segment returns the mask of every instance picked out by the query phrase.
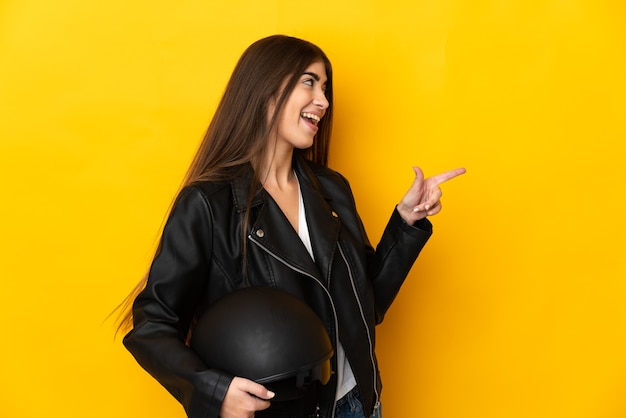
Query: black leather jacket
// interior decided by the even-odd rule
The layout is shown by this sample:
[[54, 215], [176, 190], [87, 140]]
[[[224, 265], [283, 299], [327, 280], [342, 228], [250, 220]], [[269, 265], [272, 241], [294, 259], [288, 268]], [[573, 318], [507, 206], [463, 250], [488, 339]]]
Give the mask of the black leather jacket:
[[[375, 325], [380, 323], [422, 248], [432, 232], [430, 223], [425, 219], [412, 226], [406, 224], [395, 209], [375, 251], [370, 244], [358, 214], [348, 182], [337, 172], [294, 157], [294, 167], [300, 183], [315, 261], [309, 255], [297, 234], [273, 199], [263, 190], [256, 194], [251, 205], [247, 238], [247, 260], [248, 284], [242, 277], [242, 227], [253, 170], [248, 168], [245, 175], [231, 181], [198, 183], [184, 188], [177, 198], [163, 232], [159, 249], [151, 267], [147, 286], [138, 296], [133, 304], [134, 328], [124, 337], [124, 344], [140, 364], [178, 400], [191, 418], [217, 418], [229, 384], [234, 377], [214, 369], [208, 369], [185, 343], [192, 318], [228, 292], [245, 285], [273, 286], [284, 289], [306, 301], [322, 318], [335, 345], [340, 339], [353, 370], [366, 416], [370, 415], [379, 401], [381, 386], [375, 354]], [[322, 391], [320, 403], [322, 417], [333, 417], [336, 379], [334, 375]]]

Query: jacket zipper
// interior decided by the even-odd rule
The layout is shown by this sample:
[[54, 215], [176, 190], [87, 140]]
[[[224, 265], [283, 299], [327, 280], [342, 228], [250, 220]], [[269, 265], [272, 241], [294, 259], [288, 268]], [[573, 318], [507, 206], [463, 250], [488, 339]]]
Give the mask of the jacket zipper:
[[[335, 305], [329, 292], [326, 288], [316, 277], [305, 271], [291, 264], [273, 252], [261, 243], [254, 239], [254, 236], [250, 234], [248, 238], [253, 242], [260, 247], [267, 253], [278, 261], [295, 271], [312, 279], [321, 287], [330, 302], [333, 314], [335, 333], [335, 346], [338, 347], [339, 343], [339, 329], [337, 315]], [[332, 410], [331, 417], [335, 417], [335, 412], [336, 400], [334, 401]], [[368, 340], [369, 338], [369, 329], [368, 331]], [[370, 347], [371, 345], [371, 339], [370, 341]]]
[[342, 258], [347, 268], [349, 275], [350, 281], [354, 295], [357, 301], [358, 306], [362, 321], [366, 331], [369, 344], [369, 352], [370, 360], [373, 372], [373, 386], [376, 398], [375, 400], [374, 409], [375, 410], [379, 407], [380, 403], [380, 399], [379, 394], [377, 389], [376, 378], [376, 369], [373, 352], [373, 345], [370, 332], [364, 313], [360, 299], [358, 294], [350, 265], [346, 257], [343, 249], [340, 243], [338, 243], [338, 248]]

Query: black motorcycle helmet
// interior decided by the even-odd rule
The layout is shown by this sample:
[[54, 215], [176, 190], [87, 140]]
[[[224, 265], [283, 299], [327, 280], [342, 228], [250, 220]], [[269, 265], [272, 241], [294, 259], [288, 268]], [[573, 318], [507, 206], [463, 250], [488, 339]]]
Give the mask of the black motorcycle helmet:
[[312, 384], [318, 381], [322, 384], [328, 383], [331, 372], [330, 359], [334, 353], [330, 339], [321, 320], [308, 305], [285, 291], [268, 287], [249, 287], [234, 291], [216, 302], [200, 317], [194, 329], [189, 345], [209, 368], [217, 369], [235, 376], [244, 377], [263, 385], [276, 394], [272, 401], [280, 401], [296, 399], [304, 395]]

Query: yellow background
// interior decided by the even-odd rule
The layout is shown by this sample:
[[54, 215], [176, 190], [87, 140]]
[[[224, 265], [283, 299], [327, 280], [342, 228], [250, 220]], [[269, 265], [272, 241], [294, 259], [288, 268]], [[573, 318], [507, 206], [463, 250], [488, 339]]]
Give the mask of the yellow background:
[[385, 417], [472, 418], [614, 418], [626, 416], [626, 202], [624, 165], [626, 130], [626, 4], [621, 0], [524, 0], [288, 1], [2, 0], [0, 4], [0, 353], [0, 416], [9, 418], [44, 417], [184, 417], [181, 407], [136, 364], [113, 335], [113, 323], [105, 318], [132, 287], [147, 266], [164, 215], [239, 55], [252, 41], [275, 32], [296, 35], [320, 44], [334, 63], [336, 85], [336, 126], [330, 164], [350, 179], [371, 240], [377, 241], [389, 214], [412, 180], [411, 165], [420, 165], [428, 175], [463, 165], [469, 173], [444, 185], [443, 212], [434, 218], [435, 232], [379, 331], [378, 349], [385, 387], [383, 398]]

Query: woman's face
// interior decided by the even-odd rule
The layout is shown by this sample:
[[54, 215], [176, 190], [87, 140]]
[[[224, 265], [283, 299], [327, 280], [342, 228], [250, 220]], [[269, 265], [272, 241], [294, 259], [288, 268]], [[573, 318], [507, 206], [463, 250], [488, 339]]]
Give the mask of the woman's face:
[[323, 117], [329, 105], [328, 101], [325, 95], [327, 76], [323, 62], [319, 61], [310, 65], [301, 76], [286, 102], [278, 119], [277, 134], [277, 146], [285, 145], [294, 148], [305, 149], [310, 147], [318, 130], [318, 123]]

